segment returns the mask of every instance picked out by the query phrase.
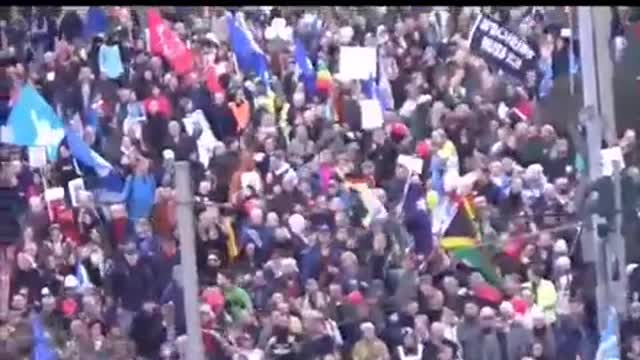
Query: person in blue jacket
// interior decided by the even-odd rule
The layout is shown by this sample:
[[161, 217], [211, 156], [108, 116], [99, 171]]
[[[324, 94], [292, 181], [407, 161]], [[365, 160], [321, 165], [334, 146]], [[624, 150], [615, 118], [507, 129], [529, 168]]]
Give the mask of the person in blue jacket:
[[140, 219], [149, 219], [153, 209], [157, 184], [154, 176], [149, 171], [149, 161], [140, 157], [135, 167], [134, 173], [128, 176], [123, 189], [119, 197], [120, 202], [125, 202], [129, 218], [134, 223]]

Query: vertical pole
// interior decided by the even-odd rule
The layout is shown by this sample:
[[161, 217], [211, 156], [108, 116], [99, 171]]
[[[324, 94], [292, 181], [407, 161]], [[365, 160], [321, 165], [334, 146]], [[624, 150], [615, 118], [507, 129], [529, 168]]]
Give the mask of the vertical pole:
[[183, 285], [187, 333], [187, 355], [186, 360], [204, 360], [203, 356], [204, 350], [202, 341], [200, 317], [199, 314], [198, 281], [195, 248], [195, 236], [194, 229], [195, 223], [193, 211], [192, 185], [190, 174], [190, 166], [188, 162], [180, 161], [175, 164], [176, 177], [175, 179], [177, 203], [177, 212], [178, 228], [180, 240], [181, 266], [183, 273]]
[[[591, 7], [578, 6], [578, 14], [583, 93], [585, 110], [582, 115], [585, 123], [587, 135], [589, 178], [590, 182], [595, 182], [601, 175], [601, 153], [602, 125], [600, 121], [600, 106], [597, 88], [598, 84], [594, 43], [594, 31]], [[588, 263], [593, 263], [595, 267], [596, 279], [596, 297], [599, 329], [605, 329], [607, 320], [609, 292], [606, 270], [606, 257], [603, 252], [604, 248], [597, 232], [597, 226], [601, 220], [597, 215], [587, 215], [585, 221], [585, 227], [581, 241], [584, 261]]]
[[[574, 25], [573, 21], [574, 13], [572, 7], [568, 6], [565, 10], [568, 16], [569, 28], [570, 32], [569, 43], [569, 64], [571, 64], [574, 57]], [[575, 92], [575, 77], [573, 73], [572, 69], [569, 69], [569, 87], [570, 95], [573, 96]]]
[[580, 53], [583, 93], [584, 106], [594, 106], [597, 114], [600, 111], [597, 91], [597, 82], [594, 53], [593, 30], [593, 25], [591, 13], [591, 7], [585, 6], [578, 6], [578, 31], [580, 42]]
[[615, 112], [613, 94], [613, 58], [610, 43], [610, 30], [612, 19], [612, 12], [610, 6], [596, 6], [592, 7], [593, 19], [593, 28], [598, 30], [593, 32], [595, 47], [595, 55], [597, 67], [596, 73], [598, 85], [599, 110], [603, 123], [605, 139], [610, 147], [615, 145], [617, 139], [615, 119]]
[[622, 164], [618, 161], [613, 161], [613, 173], [612, 177], [614, 189], [614, 207], [615, 211], [612, 231], [610, 233], [610, 239], [609, 243], [611, 247], [611, 253], [615, 255], [610, 263], [611, 271], [618, 276], [612, 279], [612, 288], [614, 296], [613, 300], [617, 310], [620, 315], [625, 316], [627, 309], [627, 303], [628, 285], [626, 269], [626, 241], [622, 234], [622, 193], [621, 178]]
[[[625, 241], [621, 233], [621, 193], [620, 174], [623, 165], [615, 161], [613, 165], [614, 170], [613, 174], [615, 213], [608, 240], [607, 258], [608, 274], [617, 274], [616, 278], [608, 278], [611, 289], [611, 304], [615, 306], [620, 314], [626, 314], [626, 296], [627, 292], [626, 269], [626, 256]], [[597, 65], [598, 87], [601, 117], [603, 124], [605, 138], [609, 147], [617, 145], [618, 134], [617, 133], [614, 101], [613, 76], [614, 60], [610, 45], [610, 31], [594, 31]], [[595, 29], [610, 29], [613, 16], [611, 6], [598, 6], [593, 8], [593, 20]]]

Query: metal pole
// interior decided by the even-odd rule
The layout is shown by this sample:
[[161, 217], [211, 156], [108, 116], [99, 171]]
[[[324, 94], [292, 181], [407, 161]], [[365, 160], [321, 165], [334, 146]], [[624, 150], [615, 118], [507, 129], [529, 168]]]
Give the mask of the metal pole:
[[[608, 238], [607, 258], [608, 274], [616, 274], [616, 278], [608, 277], [611, 291], [611, 304], [615, 306], [620, 314], [626, 314], [626, 296], [627, 292], [626, 269], [626, 256], [625, 241], [621, 234], [621, 193], [620, 174], [623, 165], [614, 161], [614, 171], [612, 178], [614, 185], [614, 202], [616, 211]], [[613, 72], [614, 60], [610, 45], [610, 31], [594, 31], [597, 65], [598, 87], [601, 117], [603, 124], [605, 138], [609, 147], [617, 145], [617, 137], [616, 120], [613, 93]], [[593, 7], [593, 20], [595, 29], [610, 29], [613, 16], [611, 7], [605, 6]]]
[[[581, 115], [587, 132], [589, 180], [594, 183], [601, 175], [601, 153], [602, 125], [599, 118], [600, 108], [597, 86], [596, 63], [594, 47], [593, 21], [591, 7], [581, 6], [578, 9], [578, 18], [580, 42], [580, 53], [582, 73], [583, 96], [585, 109]], [[594, 263], [596, 278], [596, 297], [599, 329], [605, 329], [607, 321], [609, 292], [606, 270], [606, 259], [602, 242], [597, 233], [597, 225], [602, 220], [596, 215], [586, 215], [585, 226], [581, 241], [583, 254], [583, 260], [587, 263]]]
[[612, 177], [614, 189], [614, 207], [615, 211], [614, 220], [614, 226], [610, 234], [609, 244], [611, 247], [611, 252], [614, 256], [609, 263], [611, 267], [611, 273], [618, 275], [612, 279], [612, 287], [615, 305], [618, 311], [622, 316], [626, 316], [627, 306], [628, 285], [626, 269], [626, 243], [622, 233], [622, 193], [621, 178], [622, 164], [618, 161], [613, 161], [613, 173]]
[[[570, 32], [569, 41], [569, 61], [570, 66], [573, 61], [574, 57], [574, 33], [573, 18], [574, 14], [572, 10], [572, 7], [568, 6], [566, 10], [568, 16], [569, 28]], [[569, 87], [570, 95], [573, 96], [575, 92], [575, 77], [571, 68], [569, 70]]]
[[594, 55], [593, 24], [591, 14], [591, 8], [587, 6], [578, 6], [578, 31], [580, 42], [580, 55], [584, 106], [594, 106], [596, 113], [600, 112], [597, 89], [596, 65]]
[[177, 212], [178, 228], [180, 240], [181, 266], [183, 273], [183, 285], [186, 320], [187, 336], [187, 353], [186, 360], [204, 360], [204, 350], [202, 340], [201, 325], [199, 313], [198, 282], [195, 247], [195, 236], [194, 229], [195, 223], [193, 211], [193, 196], [189, 162], [180, 161], [175, 163], [175, 186], [177, 201]]
[[597, 68], [596, 74], [598, 81], [599, 112], [603, 121], [604, 132], [606, 141], [609, 146], [614, 146], [617, 139], [615, 119], [615, 112], [613, 94], [613, 58], [610, 43], [610, 30], [612, 19], [612, 12], [610, 7], [606, 6], [597, 6], [592, 8], [593, 18], [593, 28], [598, 30], [593, 32], [595, 45], [595, 53]]
[[[597, 82], [595, 74], [595, 60], [593, 56], [593, 49], [592, 26], [590, 8], [582, 6], [578, 8], [579, 33], [581, 45], [580, 52], [584, 109], [579, 113], [580, 121], [584, 126], [586, 130], [587, 144], [585, 153], [588, 164], [588, 173], [590, 181], [598, 178], [600, 174], [600, 167], [599, 154], [600, 144], [597, 142], [601, 135], [598, 122], [595, 119], [599, 110], [598, 98], [596, 90]], [[582, 249], [584, 261], [589, 262], [595, 261], [595, 256], [596, 252], [593, 241], [586, 236], [590, 231], [585, 231], [585, 237], [582, 238]]]

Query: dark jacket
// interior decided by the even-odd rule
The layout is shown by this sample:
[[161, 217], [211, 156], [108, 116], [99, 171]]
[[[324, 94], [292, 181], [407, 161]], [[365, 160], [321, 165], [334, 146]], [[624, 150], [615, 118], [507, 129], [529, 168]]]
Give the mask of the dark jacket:
[[134, 318], [131, 326], [130, 335], [135, 342], [137, 347], [138, 354], [144, 357], [154, 359], [158, 357], [160, 348], [166, 337], [166, 329], [163, 324], [162, 314], [157, 309], [151, 313], [140, 311]]
[[150, 267], [141, 259], [133, 266], [129, 265], [124, 258], [114, 270], [112, 277], [113, 296], [116, 301], [121, 301], [121, 306], [126, 310], [137, 312], [141, 309], [143, 302], [153, 298], [153, 276]]
[[221, 141], [235, 136], [237, 132], [237, 124], [231, 109], [225, 104], [221, 105], [213, 104], [204, 110], [204, 114], [216, 138]]
[[168, 255], [163, 251], [161, 250], [150, 259], [151, 266], [154, 276], [154, 298], [160, 298], [165, 290], [172, 280], [173, 267], [179, 264], [180, 260], [179, 251], [172, 255]]
[[362, 126], [362, 114], [361, 110], [360, 105], [356, 100], [352, 99], [344, 99], [343, 111], [344, 121], [348, 128], [353, 131], [357, 131], [361, 130]]
[[[594, 359], [599, 341], [598, 331], [591, 326], [587, 326], [565, 316], [560, 316], [556, 322], [555, 333], [555, 341], [557, 350], [555, 355], [557, 359], [574, 359], [578, 354], [583, 359]], [[624, 340], [624, 323], [622, 329]]]
[[188, 161], [192, 153], [197, 152], [197, 145], [195, 139], [191, 136], [185, 134], [181, 134], [177, 142], [169, 136], [165, 144], [165, 148], [171, 149], [174, 152], [176, 161]]
[[184, 309], [184, 292], [181, 286], [177, 284], [174, 279], [168, 286], [163, 293], [161, 299], [160, 303], [164, 305], [170, 302], [174, 304], [176, 310], [175, 315], [175, 328], [177, 337], [186, 333], [186, 321]]
[[67, 11], [63, 17], [60, 23], [60, 27], [59, 38], [71, 42], [77, 38], [81, 38], [83, 34], [83, 30], [84, 25], [82, 20], [77, 11], [73, 10], [71, 11]]
[[382, 146], [375, 149], [369, 154], [369, 159], [375, 162], [375, 179], [377, 184], [381, 184], [384, 182], [394, 177], [396, 163], [399, 153], [396, 144], [389, 140], [387, 140]]

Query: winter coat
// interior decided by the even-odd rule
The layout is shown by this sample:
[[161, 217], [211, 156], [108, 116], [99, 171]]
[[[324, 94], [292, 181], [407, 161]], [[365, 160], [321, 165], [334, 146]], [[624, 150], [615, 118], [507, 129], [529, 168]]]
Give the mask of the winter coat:
[[154, 204], [156, 186], [156, 182], [153, 176], [149, 175], [145, 176], [140, 176], [130, 175], [127, 179], [123, 190], [120, 197], [126, 202], [128, 215], [131, 220], [133, 221], [144, 218], [149, 218], [151, 214]]
[[137, 349], [139, 355], [149, 358], [158, 358], [160, 348], [166, 338], [166, 329], [163, 324], [162, 314], [159, 311], [155, 311], [149, 314], [141, 310], [134, 318], [131, 327], [130, 334], [131, 338], [135, 341]]
[[234, 115], [229, 106], [225, 104], [223, 105], [212, 104], [211, 106], [204, 110], [205, 115], [216, 138], [221, 141], [225, 141], [226, 139], [235, 137], [238, 131], [238, 127]]
[[533, 339], [531, 331], [518, 322], [514, 322], [509, 325], [509, 329], [506, 333], [508, 360], [521, 360], [523, 356], [527, 355], [529, 350], [532, 345]]
[[150, 267], [140, 259], [135, 265], [131, 266], [125, 261], [115, 268], [112, 277], [113, 296], [116, 301], [121, 301], [122, 307], [126, 310], [136, 312], [140, 310], [144, 301], [153, 299], [153, 276]]
[[82, 37], [83, 33], [83, 29], [84, 25], [82, 19], [76, 11], [67, 11], [64, 16], [63, 16], [59, 26], [60, 28], [60, 32], [59, 37], [67, 41], [67, 42], [71, 42], [75, 39]]

